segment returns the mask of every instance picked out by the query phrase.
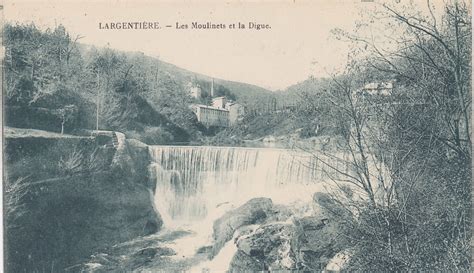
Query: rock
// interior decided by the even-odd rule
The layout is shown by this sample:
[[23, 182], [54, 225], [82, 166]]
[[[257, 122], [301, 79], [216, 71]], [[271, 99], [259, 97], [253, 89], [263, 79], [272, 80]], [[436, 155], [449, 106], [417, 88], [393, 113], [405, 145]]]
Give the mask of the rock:
[[131, 272], [139, 269], [157, 260], [176, 255], [176, 253], [173, 249], [166, 247], [144, 247], [146, 248], [138, 249], [135, 253], [124, 255], [111, 255], [103, 253], [93, 255], [89, 261], [77, 269], [73, 268], [70, 272], [118, 272], [116, 271], [125, 272]]
[[149, 162], [151, 162], [150, 154], [148, 150], [148, 146], [140, 141], [133, 139], [126, 139], [125, 142], [126, 143], [125, 148], [130, 158], [128, 162], [130, 165], [129, 169], [134, 176], [138, 178], [137, 180], [143, 183], [146, 187], [151, 189], [155, 192], [156, 182], [149, 177]]
[[294, 220], [296, 230], [294, 239], [296, 251], [295, 251], [302, 268], [306, 270], [322, 270], [328, 262], [339, 250], [338, 246], [336, 245], [337, 227], [336, 223], [331, 221], [323, 216], [310, 216], [297, 219]]
[[239, 237], [237, 242], [238, 252], [233, 258], [230, 267], [232, 272], [237, 272], [257, 270], [291, 270], [297, 268], [297, 260], [294, 252], [293, 241], [295, 230], [293, 224], [283, 223], [274, 223], [262, 226], [249, 235]]
[[320, 192], [317, 192], [313, 195], [313, 199], [315, 207], [315, 211], [317, 211], [322, 215], [323, 215], [328, 218], [339, 218], [347, 216], [348, 212], [328, 194]]
[[156, 248], [145, 248], [134, 254], [133, 256], [138, 257], [148, 258], [152, 258], [158, 253], [158, 249]]
[[98, 265], [99, 264], [103, 266], [103, 265], [107, 265], [106, 266], [119, 263], [119, 259], [117, 259], [117, 258], [104, 253], [98, 253], [100, 254], [93, 255], [90, 263]]
[[[92, 255], [89, 260], [85, 261], [75, 268], [65, 271], [69, 272], [155, 272], [157, 267], [162, 272], [175, 272], [179, 270], [173, 270], [173, 264], [180, 264], [181, 257], [177, 255], [176, 251], [172, 247], [172, 241], [183, 237], [192, 234], [188, 231], [173, 231], [167, 230], [156, 234], [140, 237], [121, 243], [112, 246], [102, 250], [103, 252]], [[202, 255], [203, 260], [206, 255]]]
[[148, 235], [158, 232], [162, 224], [162, 222], [161, 220], [149, 219], [144, 226], [143, 231], [144, 235]]
[[257, 261], [256, 259], [251, 257], [242, 251], [238, 249], [236, 253], [233, 257], [231, 261], [229, 270], [227, 272], [231, 273], [250, 272], [261, 272], [264, 270], [264, 266], [262, 262]]
[[314, 272], [323, 270], [331, 258], [335, 256], [340, 249], [336, 244], [336, 231], [335, 224], [325, 217], [308, 216], [294, 219], [292, 223], [288, 223], [276, 222], [264, 224], [250, 233], [244, 233], [236, 239], [236, 243], [238, 250], [234, 256], [230, 266], [230, 272], [249, 272], [265, 270], [275, 271], [288, 270], [294, 270]]
[[134, 253], [131, 257], [127, 257], [125, 260], [121, 260], [119, 264], [114, 267], [110, 267], [115, 270], [118, 268], [126, 269], [126, 271], [131, 271], [141, 267], [148, 264], [157, 259], [168, 256], [173, 256], [177, 254], [173, 249], [166, 247], [159, 247], [155, 248], [149, 247], [151, 248], [146, 248]]
[[272, 200], [268, 198], [255, 198], [250, 200], [243, 205], [235, 209], [225, 213], [222, 217], [216, 220], [213, 225], [213, 230], [214, 246], [210, 256], [213, 257], [217, 254], [226, 242], [232, 239], [235, 231], [242, 226], [263, 222], [271, 212], [272, 206]]
[[305, 215], [313, 212], [312, 205], [305, 202], [296, 201], [288, 205], [274, 204], [271, 211], [266, 221], [267, 223], [274, 222], [283, 222], [288, 220], [296, 215]]
[[284, 205], [276, 204], [275, 203], [272, 209], [272, 213], [269, 216], [267, 220], [268, 221], [274, 222], [285, 221], [291, 217], [293, 214], [294, 216], [294, 211], [289, 207]]
[[347, 249], [342, 251], [338, 253], [330, 260], [326, 266], [325, 271], [334, 272], [340, 272], [346, 270], [351, 258], [353, 254], [352, 250]]
[[156, 256], [171, 256], [176, 255], [176, 253], [173, 249], [166, 247], [148, 247], [150, 248], [145, 248], [140, 250], [134, 254], [133, 253], [132, 257], [137, 258], [137, 257], [150, 259], [155, 257]]
[[196, 250], [196, 254], [209, 253], [212, 251], [213, 246], [204, 246], [202, 247], [201, 247]]

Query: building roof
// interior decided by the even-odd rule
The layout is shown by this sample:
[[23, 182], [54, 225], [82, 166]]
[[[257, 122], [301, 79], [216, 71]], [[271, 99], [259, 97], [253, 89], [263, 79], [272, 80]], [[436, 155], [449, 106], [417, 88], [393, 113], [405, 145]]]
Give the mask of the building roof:
[[219, 97], [212, 98], [212, 100], [223, 99], [225, 99], [225, 97], [223, 96]]
[[219, 108], [211, 106], [199, 104], [195, 104], [192, 106], [202, 108], [215, 110], [224, 111], [228, 112], [228, 110], [223, 108]]

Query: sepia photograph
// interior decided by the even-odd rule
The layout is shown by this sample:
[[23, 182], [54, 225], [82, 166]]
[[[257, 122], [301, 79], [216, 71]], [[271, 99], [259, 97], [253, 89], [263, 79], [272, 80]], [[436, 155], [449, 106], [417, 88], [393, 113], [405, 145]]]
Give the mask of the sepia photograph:
[[0, 271], [9, 273], [142, 272], [238, 273], [252, 272], [471, 272], [472, 170], [471, 0], [175, 0], [66, 0], [6, 0], [1, 3], [2, 112], [3, 250]]

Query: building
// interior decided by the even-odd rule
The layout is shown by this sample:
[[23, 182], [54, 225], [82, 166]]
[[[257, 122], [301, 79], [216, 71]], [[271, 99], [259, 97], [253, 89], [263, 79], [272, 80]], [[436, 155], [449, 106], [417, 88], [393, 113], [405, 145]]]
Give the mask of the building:
[[202, 89], [201, 88], [198, 84], [188, 83], [188, 86], [187, 86], [191, 96], [198, 99], [201, 98], [202, 93]]
[[360, 88], [353, 91], [352, 96], [353, 101], [359, 104], [368, 104], [369, 102], [372, 104], [380, 104], [387, 100], [390, 100], [390, 98], [394, 93], [395, 86], [394, 88], [395, 81], [387, 81], [385, 82], [371, 82], [366, 84]]
[[[210, 94], [212, 99], [211, 106], [200, 104], [196, 104], [191, 106], [193, 110], [197, 117], [198, 121], [202, 124], [207, 127], [227, 127], [236, 124], [242, 118], [245, 113], [244, 111], [244, 107], [240, 104], [227, 100], [225, 96], [214, 97], [214, 79], [212, 79], [210, 90]], [[198, 86], [195, 86], [190, 83], [191, 95], [194, 97], [199, 96], [200, 99], [202, 89]]]
[[225, 108], [226, 109], [229, 111], [229, 123], [230, 125], [234, 125], [238, 121], [242, 119], [245, 113], [245, 108], [240, 104], [233, 102], [230, 102], [226, 103]]
[[197, 99], [201, 98], [201, 96], [202, 92], [200, 87], [198, 86], [192, 86], [190, 92], [192, 97], [197, 98]]
[[207, 127], [229, 127], [229, 110], [222, 108], [213, 107], [213, 106], [202, 105], [193, 105], [192, 108], [197, 117], [198, 121], [202, 124]]
[[217, 108], [224, 109], [226, 108], [226, 105], [227, 101], [225, 97], [217, 97], [212, 99], [212, 106]]
[[366, 94], [371, 95], [377, 95], [388, 96], [392, 94], [394, 87], [393, 82], [372, 82], [364, 85], [364, 87], [358, 90], [358, 93]]
[[213, 106], [202, 105], [200, 104], [192, 105], [193, 112], [196, 114], [198, 121], [207, 127], [213, 126], [222, 127], [226, 127], [231, 126], [235, 124], [242, 119], [245, 113], [245, 108], [240, 104], [233, 102], [226, 102], [225, 97], [221, 97], [213, 99]]

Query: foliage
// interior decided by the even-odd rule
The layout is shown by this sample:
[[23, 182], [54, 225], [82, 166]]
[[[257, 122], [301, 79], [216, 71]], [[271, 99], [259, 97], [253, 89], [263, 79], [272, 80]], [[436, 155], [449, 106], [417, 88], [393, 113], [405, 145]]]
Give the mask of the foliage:
[[232, 136], [244, 139], [255, 139], [262, 138], [269, 135], [307, 138], [321, 136], [340, 136], [347, 137], [347, 133], [348, 124], [333, 108], [332, 100], [334, 96], [330, 92], [330, 80], [327, 80], [310, 78], [310, 79], [290, 87], [286, 90], [281, 92], [277, 92], [272, 96], [262, 96], [252, 104], [246, 106], [246, 114], [243, 121], [219, 134], [222, 135]]
[[75, 48], [75, 43], [66, 32], [64, 27], [61, 25], [52, 30], [48, 29], [43, 33], [33, 25], [6, 25], [4, 32], [6, 44], [7, 43], [5, 61], [7, 70], [6, 77], [7, 87], [6, 94], [7, 102], [18, 104], [32, 104], [42, 97], [54, 94], [60, 91], [61, 84], [64, 79], [73, 75], [73, 68], [70, 63], [76, 53]]
[[139, 132], [135, 131], [127, 131], [126, 134], [128, 138], [131, 138], [139, 140], [147, 144], [152, 145], [167, 144], [175, 142], [175, 140], [172, 134], [166, 130], [160, 127], [145, 127], [143, 131]]
[[81, 173], [88, 173], [95, 172], [106, 169], [109, 162], [104, 157], [107, 148], [99, 148], [97, 145], [91, 152], [84, 152], [84, 150], [78, 146], [68, 153], [60, 156], [58, 163], [58, 170], [60, 170], [62, 175], [73, 175]]
[[[212, 82], [211, 82], [207, 80], [199, 80], [195, 79], [194, 83], [201, 88], [201, 101], [205, 103], [209, 103], [213, 100], [210, 93]], [[235, 94], [228, 88], [223, 85], [219, 84], [214, 84], [214, 97], [218, 97], [223, 96], [227, 98], [228, 100], [232, 100], [235, 101], [237, 98]]]
[[[350, 62], [344, 75], [333, 78], [331, 89], [333, 107], [344, 120], [350, 121], [347, 146], [351, 171], [338, 170], [344, 179], [333, 178], [333, 183], [338, 187], [349, 185], [358, 190], [362, 200], [335, 194], [334, 199], [350, 214], [332, 215], [343, 223], [338, 242], [353, 251], [347, 270], [376, 271], [470, 271], [471, 203], [471, 122], [470, 117], [471, 89], [470, 44], [471, 34], [469, 9], [467, 4], [456, 1], [444, 5], [444, 14], [440, 22], [433, 13], [426, 17], [414, 12], [418, 9], [397, 6], [381, 5], [381, 11], [375, 15], [389, 20], [385, 29], [392, 33], [392, 40], [398, 43], [388, 48], [381, 48], [371, 37], [364, 37], [362, 33], [374, 33], [369, 31], [360, 31], [355, 34], [341, 33], [354, 42], [359, 55]], [[365, 91], [360, 89], [367, 83], [392, 81], [395, 87], [387, 94], [379, 93], [361, 96]]]
[[58, 162], [59, 166], [58, 169], [63, 170], [66, 175], [70, 175], [80, 171], [80, 170], [82, 163], [83, 157], [82, 153], [78, 150], [74, 149], [72, 152], [65, 157], [62, 156]]
[[65, 107], [57, 110], [57, 114], [61, 121], [61, 134], [65, 133], [64, 132], [64, 128], [65, 124], [75, 118], [76, 115], [78, 110], [77, 111], [77, 107], [74, 105], [66, 105]]
[[4, 200], [5, 212], [5, 220], [7, 228], [12, 228], [17, 227], [17, 221], [20, 217], [24, 216], [27, 212], [25, 201], [25, 199], [28, 193], [29, 184], [25, 177], [20, 177], [15, 180], [11, 179], [5, 180], [5, 190], [4, 194], [5, 202]]
[[[69, 132], [74, 129], [100, 129], [141, 132], [147, 127], [160, 127], [165, 135], [171, 134], [175, 141], [187, 141], [199, 139], [204, 129], [198, 122], [189, 105], [194, 102], [185, 87], [193, 74], [139, 53], [121, 53], [107, 48], [99, 49], [78, 44], [80, 37], [72, 38], [61, 25], [54, 29], [40, 30], [34, 25], [14, 25], [6, 24], [5, 31], [6, 58], [5, 58], [7, 125], [21, 127], [30, 126], [35, 128], [59, 130]], [[12, 117], [8, 108], [15, 112], [34, 112], [38, 109], [47, 114], [31, 117], [27, 115]], [[235, 99], [234, 92], [220, 83], [215, 91]], [[58, 129], [54, 129], [43, 124], [58, 124]], [[40, 127], [33, 127], [39, 123]]]

